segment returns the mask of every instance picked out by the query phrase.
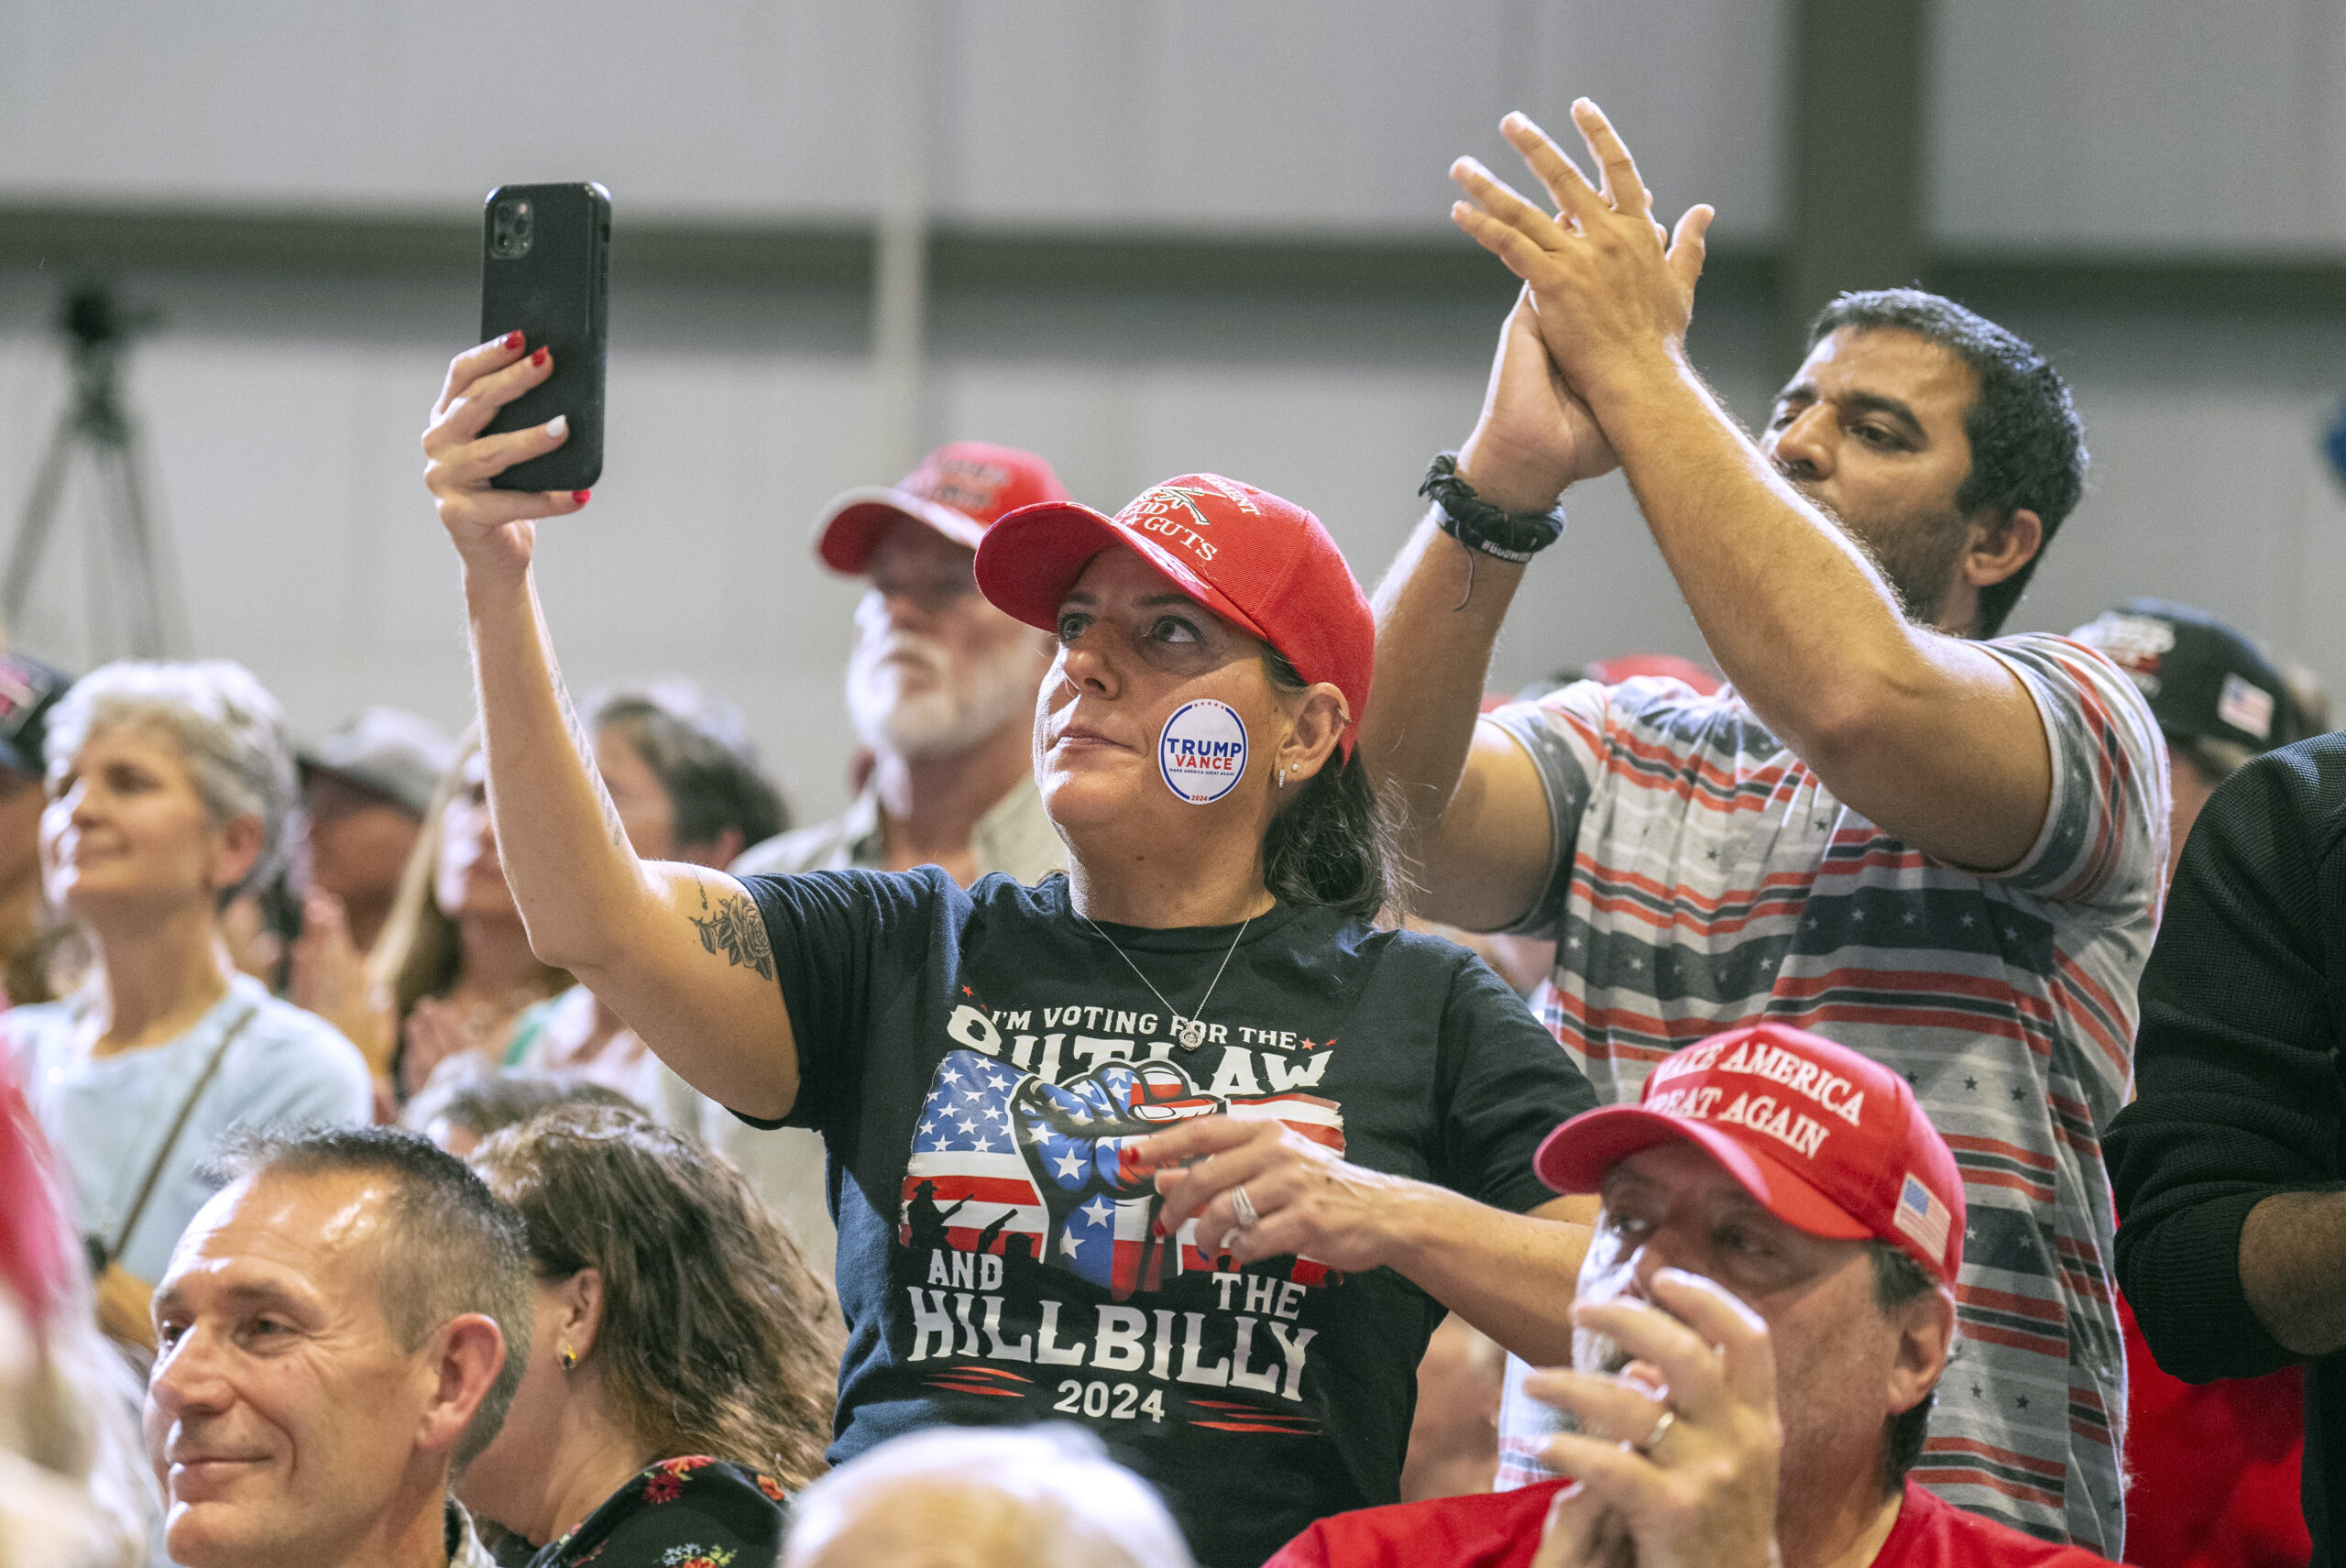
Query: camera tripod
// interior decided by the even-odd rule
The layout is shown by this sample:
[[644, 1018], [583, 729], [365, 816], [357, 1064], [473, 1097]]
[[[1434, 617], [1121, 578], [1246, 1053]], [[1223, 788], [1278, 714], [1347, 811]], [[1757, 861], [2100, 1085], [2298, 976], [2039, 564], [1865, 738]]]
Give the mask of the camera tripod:
[[70, 348], [75, 393], [42, 455], [0, 578], [0, 615], [11, 630], [21, 626], [44, 556], [56, 532], [76, 454], [87, 455], [98, 482], [107, 572], [93, 547], [85, 555], [84, 577], [90, 609], [88, 659], [94, 664], [114, 652], [142, 659], [170, 656], [189, 645], [182, 594], [169, 539], [155, 527], [136, 432], [119, 394], [119, 371], [133, 333], [153, 324], [151, 313], [126, 313], [105, 284], [86, 281], [70, 288], [57, 323]]

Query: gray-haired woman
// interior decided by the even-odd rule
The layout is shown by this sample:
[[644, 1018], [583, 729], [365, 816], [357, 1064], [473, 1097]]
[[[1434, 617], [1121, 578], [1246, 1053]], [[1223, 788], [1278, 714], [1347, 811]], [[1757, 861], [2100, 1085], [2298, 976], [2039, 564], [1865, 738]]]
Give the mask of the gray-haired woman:
[[295, 777], [282, 714], [275, 700], [242, 665], [217, 661], [196, 663], [115, 663], [85, 677], [49, 717], [41, 860], [49, 899], [77, 925], [93, 956], [88, 977], [70, 998], [6, 1014], [0, 1031], [39, 1121], [70, 1171], [75, 1216], [99, 1270], [100, 1321], [117, 1340], [152, 1345], [147, 1299], [184, 1225], [213, 1190], [201, 1173], [219, 1136], [236, 1124], [367, 1122], [372, 1108], [368, 1073], [356, 1049], [322, 1020], [278, 1000], [233, 967], [222, 938], [218, 913], [232, 897], [272, 875], [283, 856]]

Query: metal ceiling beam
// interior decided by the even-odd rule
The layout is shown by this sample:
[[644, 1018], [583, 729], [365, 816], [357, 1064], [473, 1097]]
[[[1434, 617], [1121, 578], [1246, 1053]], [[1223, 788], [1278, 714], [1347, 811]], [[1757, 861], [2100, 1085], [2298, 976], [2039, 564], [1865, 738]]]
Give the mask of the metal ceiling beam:
[[1894, 286], [1920, 280], [1925, 265], [1924, 180], [1929, 0], [1792, 0], [1790, 123], [1791, 185], [1778, 331], [1787, 352], [1797, 356], [1814, 313], [1844, 290]]
[[[1351, 293], [1502, 297], [1512, 288], [1496, 263], [1459, 236], [1185, 235], [947, 225], [931, 233], [928, 275], [937, 293], [1140, 292], [1209, 295]], [[225, 209], [147, 209], [0, 202], [0, 268], [68, 275], [80, 270], [218, 272], [256, 277], [467, 280], [477, 276], [479, 231], [473, 221], [442, 217]], [[2014, 304], [2101, 310], [2160, 310], [2247, 318], [2346, 316], [2346, 256], [2278, 253], [2263, 258], [2144, 251], [1984, 253], [1924, 248], [1906, 272], [1990, 314]], [[876, 248], [872, 225], [837, 220], [718, 223], [650, 219], [619, 225], [613, 237], [613, 273], [619, 284], [861, 291], [870, 289]], [[1749, 307], [1776, 301], [1794, 263], [1779, 247], [1745, 243], [1715, 249], [1702, 284], [1706, 301]], [[1852, 286], [1879, 286], [1890, 273], [1853, 276]]]

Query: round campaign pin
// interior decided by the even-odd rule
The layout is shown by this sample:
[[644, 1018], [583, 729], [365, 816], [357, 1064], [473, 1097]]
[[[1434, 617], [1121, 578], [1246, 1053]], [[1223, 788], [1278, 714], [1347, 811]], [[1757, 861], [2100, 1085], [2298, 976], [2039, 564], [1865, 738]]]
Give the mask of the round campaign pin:
[[1168, 720], [1161, 734], [1159, 751], [1160, 772], [1169, 789], [1183, 800], [1194, 805], [1211, 804], [1225, 795], [1239, 781], [1246, 763], [1247, 738], [1242, 720], [1231, 707], [1212, 699], [1196, 699], [1179, 707]]

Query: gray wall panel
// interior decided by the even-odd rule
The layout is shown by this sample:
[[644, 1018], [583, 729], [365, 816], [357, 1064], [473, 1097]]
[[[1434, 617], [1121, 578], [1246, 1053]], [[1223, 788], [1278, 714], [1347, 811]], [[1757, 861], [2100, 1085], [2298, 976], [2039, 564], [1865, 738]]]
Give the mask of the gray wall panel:
[[1986, 250], [2336, 251], [2346, 247], [2346, 12], [2331, 0], [2233, 0], [2217, 8], [2191, 0], [1962, 0], [1939, 6], [1940, 57], [1933, 104], [1931, 233], [1944, 245]]
[[[657, 7], [602, 0], [391, 0], [370, 5], [27, 3], [0, 10], [0, 197], [465, 213], [499, 181], [598, 178], [626, 214], [750, 219], [870, 213], [881, 203], [888, 109], [883, 5], [801, 0], [675, 0]], [[1191, 229], [1436, 228], [1445, 220], [1448, 161], [1461, 151], [1499, 159], [1498, 116], [1520, 105], [1562, 128], [1570, 98], [1585, 91], [1608, 103], [1680, 206], [1704, 196], [1721, 204], [1723, 233], [1764, 236], [1776, 214], [1779, 0], [1657, 0], [1628, 9], [1584, 0], [1458, 0], [1453, 4], [1156, 0], [1104, 6], [1083, 0], [914, 0], [928, 18], [926, 185], [933, 206], [952, 219]]]

